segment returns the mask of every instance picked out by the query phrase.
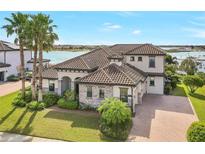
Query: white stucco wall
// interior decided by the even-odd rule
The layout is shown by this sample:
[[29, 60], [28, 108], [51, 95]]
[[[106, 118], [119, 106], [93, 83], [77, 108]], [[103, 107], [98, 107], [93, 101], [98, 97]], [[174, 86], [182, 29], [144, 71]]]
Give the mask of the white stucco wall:
[[[18, 68], [20, 65], [20, 52], [18, 51], [8, 51], [10, 52], [6, 52], [6, 63], [11, 65], [11, 66], [7, 68], [7, 74], [6, 79], [7, 77], [8, 76], [13, 74], [16, 75], [18, 74]], [[31, 59], [31, 52], [29, 51], [24, 51], [24, 55], [25, 67], [26, 68], [27, 61]]]
[[[164, 71], [164, 56], [155, 56], [155, 68], [149, 68], [149, 56], [145, 56], [141, 55], [138, 56], [135, 55], [131, 56], [126, 56], [126, 62], [144, 71], [145, 72], [150, 72], [163, 73]], [[133, 56], [135, 57], [135, 61], [130, 61], [130, 57], [134, 57]], [[138, 57], [142, 57], [142, 61], [138, 61]]]
[[154, 78], [155, 82], [155, 85], [154, 86], [150, 86], [150, 77], [148, 77], [146, 81], [147, 83], [147, 93], [152, 94], [164, 94], [164, 77], [155, 76]]
[[55, 80], [43, 79], [43, 89], [46, 93], [47, 92], [49, 91], [49, 82], [56, 84], [55, 85], [55, 91], [57, 94], [58, 90], [58, 80]]

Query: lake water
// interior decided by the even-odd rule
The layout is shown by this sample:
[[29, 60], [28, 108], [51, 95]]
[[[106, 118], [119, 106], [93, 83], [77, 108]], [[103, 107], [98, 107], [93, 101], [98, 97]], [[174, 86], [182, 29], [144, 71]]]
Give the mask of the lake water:
[[201, 59], [205, 59], [205, 51], [196, 51], [192, 52], [180, 52], [168, 53], [174, 57], [177, 57], [179, 59], [184, 59], [191, 56], [191, 57], [195, 57]]
[[88, 50], [85, 50], [81, 51], [74, 51], [76, 52], [68, 51], [57, 51], [45, 52], [43, 53], [43, 57], [44, 59], [48, 59], [52, 60], [49, 62], [52, 64], [56, 64], [62, 62], [66, 60], [68, 60], [75, 57], [79, 56], [88, 52], [89, 52]]

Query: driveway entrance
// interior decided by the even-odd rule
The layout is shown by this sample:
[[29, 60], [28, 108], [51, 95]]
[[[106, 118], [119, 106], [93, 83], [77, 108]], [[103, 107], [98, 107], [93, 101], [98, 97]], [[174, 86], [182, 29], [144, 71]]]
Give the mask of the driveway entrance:
[[187, 97], [174, 96], [156, 95], [146, 95], [143, 99], [143, 103], [136, 106], [136, 114], [133, 120], [133, 126], [129, 136], [129, 141], [174, 141], [186, 141], [186, 132], [191, 123], [198, 120], [194, 113], [190, 104]]

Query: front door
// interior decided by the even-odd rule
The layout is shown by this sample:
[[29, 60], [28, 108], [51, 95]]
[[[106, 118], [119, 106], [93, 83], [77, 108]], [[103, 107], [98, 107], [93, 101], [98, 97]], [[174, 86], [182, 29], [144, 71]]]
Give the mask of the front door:
[[4, 72], [0, 72], [0, 81], [4, 81]]

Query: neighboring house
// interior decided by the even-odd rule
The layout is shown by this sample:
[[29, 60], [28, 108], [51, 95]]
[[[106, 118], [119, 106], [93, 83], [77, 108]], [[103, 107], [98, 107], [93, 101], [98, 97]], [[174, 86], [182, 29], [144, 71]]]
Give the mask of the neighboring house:
[[[6, 81], [8, 76], [12, 75], [16, 75], [17, 76], [20, 72], [20, 55], [19, 46], [15, 45], [15, 44], [3, 41], [0, 40], [0, 82], [2, 81]], [[24, 49], [24, 54], [25, 70], [30, 71], [32, 71], [32, 63], [33, 61], [32, 56], [32, 52], [27, 49]], [[49, 60], [44, 60], [44, 66], [47, 67]]]
[[164, 58], [165, 54], [163, 50], [150, 44], [118, 44], [113, 46], [100, 48], [85, 54], [58, 64], [48, 69], [43, 72], [43, 78], [44, 76], [43, 85], [44, 91], [52, 91], [62, 95], [65, 90], [70, 89], [75, 90], [79, 97], [79, 102], [96, 107], [97, 107], [102, 99], [109, 97], [116, 97], [129, 104], [134, 111], [136, 104], [142, 103], [142, 99], [143, 95], [147, 93], [152, 94], [164, 94]]

